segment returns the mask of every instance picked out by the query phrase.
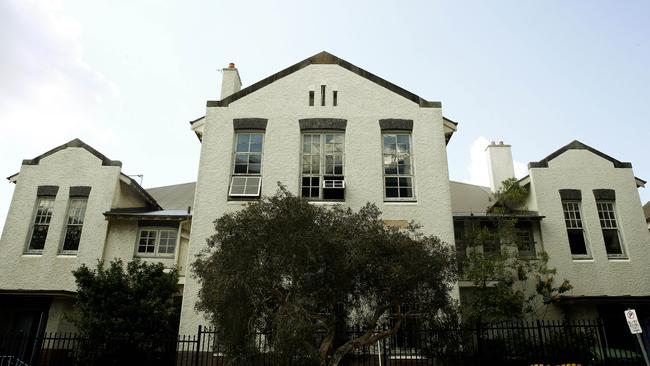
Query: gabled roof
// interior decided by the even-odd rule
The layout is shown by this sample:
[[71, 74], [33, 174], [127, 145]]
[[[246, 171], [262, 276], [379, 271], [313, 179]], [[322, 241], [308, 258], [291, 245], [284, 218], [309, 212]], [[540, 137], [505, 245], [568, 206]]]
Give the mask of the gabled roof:
[[187, 208], [193, 205], [195, 191], [196, 185], [196, 181], [187, 183], [151, 188], [147, 188], [146, 191], [155, 198], [158, 203], [166, 210], [187, 210]]
[[594, 154], [599, 156], [604, 159], [612, 162], [615, 168], [632, 168], [631, 163], [627, 162], [621, 162], [617, 160], [612, 157], [601, 152], [577, 140], [575, 140], [570, 143], [562, 147], [538, 162], [530, 162], [528, 165], [529, 168], [547, 168], [549, 162], [565, 152], [569, 150], [586, 150]]
[[[575, 140], [570, 143], [562, 147], [538, 162], [531, 162], [528, 164], [528, 168], [548, 168], [548, 163], [560, 155], [569, 150], [586, 150], [602, 158], [611, 162], [615, 168], [632, 168], [632, 164], [629, 162], [622, 162], [608, 155], [585, 144], [577, 140]], [[645, 187], [646, 181], [635, 176], [637, 187]], [[519, 180], [520, 184], [525, 185], [529, 183], [529, 175]]]
[[[32, 159], [23, 160], [22, 165], [38, 165], [42, 159], [55, 153], [68, 148], [83, 148], [102, 161], [102, 166], [114, 166], [121, 167], [122, 163], [119, 161], [110, 159], [79, 139], [76, 138], [66, 143], [48, 151]], [[130, 187], [148, 203], [150, 209], [155, 210], [162, 210], [162, 208], [153, 197], [132, 178], [120, 171], [120, 178], [126, 185]], [[16, 183], [19, 177], [19, 173], [16, 173], [6, 178], [12, 183]]]
[[387, 89], [412, 101], [421, 107], [434, 108], [440, 108], [442, 103], [435, 101], [428, 101], [386, 80], [333, 55], [327, 52], [323, 51], [274, 74], [231, 95], [219, 101], [207, 101], [207, 107], [226, 107], [231, 103], [268, 85], [282, 78], [313, 64], [336, 64]]
[[40, 160], [57, 152], [71, 147], [83, 148], [98, 158], [102, 161], [102, 165], [107, 166], [117, 166], [121, 167], [122, 163], [116, 160], [112, 160], [108, 158], [96, 150], [79, 139], [76, 138], [66, 143], [48, 151], [32, 159], [23, 160], [22, 165], [39, 165]]

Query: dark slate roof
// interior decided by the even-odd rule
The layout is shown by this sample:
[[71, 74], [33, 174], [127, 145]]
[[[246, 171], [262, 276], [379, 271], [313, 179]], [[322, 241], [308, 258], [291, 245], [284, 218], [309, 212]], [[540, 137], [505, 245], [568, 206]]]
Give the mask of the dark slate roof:
[[165, 210], [187, 210], [187, 208], [193, 206], [193, 204], [196, 182], [188, 182], [190, 183], [179, 184], [152, 188], [148, 188], [147, 191]]
[[650, 222], [650, 201], [643, 206], [643, 208], [644, 214], [647, 222]]
[[621, 162], [612, 157], [601, 152], [577, 140], [575, 140], [570, 143], [562, 147], [551, 154], [545, 158], [537, 162], [530, 162], [528, 165], [529, 168], [547, 168], [549, 162], [565, 152], [569, 150], [586, 150], [600, 157], [613, 163], [614, 167], [619, 168], [632, 168], [631, 163], [627, 162]]
[[471, 184], [453, 181], [450, 181], [451, 201], [453, 215], [486, 214], [488, 207], [492, 206], [491, 196], [492, 196], [490, 188]]
[[313, 64], [336, 64], [387, 89], [412, 101], [421, 107], [440, 108], [441, 102], [428, 101], [388, 81], [325, 51], [323, 51], [274, 74], [235, 93], [219, 101], [207, 101], [207, 107], [226, 107], [231, 103], [268, 85], [282, 78]]

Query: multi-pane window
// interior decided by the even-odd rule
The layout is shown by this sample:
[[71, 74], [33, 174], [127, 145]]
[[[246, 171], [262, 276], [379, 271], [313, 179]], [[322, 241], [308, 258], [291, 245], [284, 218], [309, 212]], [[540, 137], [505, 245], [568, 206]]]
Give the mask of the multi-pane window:
[[174, 256], [177, 237], [177, 230], [173, 229], [156, 229], [152, 228], [150, 229], [141, 229], [139, 234], [137, 252], [139, 255], [150, 256]]
[[385, 198], [389, 200], [410, 199], [414, 198], [413, 170], [412, 163], [410, 134], [383, 134], [383, 159]]
[[487, 255], [496, 255], [501, 253], [501, 244], [499, 238], [498, 232], [498, 228], [496, 222], [490, 221], [480, 221], [480, 231], [478, 234], [478, 240], [482, 245], [483, 253]]
[[229, 195], [233, 197], [256, 197], [260, 195], [261, 183], [262, 150], [263, 144], [264, 134], [259, 132], [236, 133], [233, 174], [231, 181]]
[[301, 195], [304, 198], [315, 199], [343, 199], [345, 186], [344, 179], [344, 133], [308, 133], [302, 135], [302, 154]]
[[534, 236], [533, 238], [532, 226], [531, 222], [518, 222], [515, 226], [518, 250], [519, 256], [524, 257], [534, 257], [535, 255]]
[[614, 206], [614, 202], [607, 202], [597, 201], [596, 203], [601, 227], [603, 235], [606, 251], [609, 257], [621, 257], [625, 255], [620, 241]]
[[83, 225], [87, 202], [87, 199], [83, 198], [76, 198], [70, 200], [68, 209], [67, 222], [62, 250], [65, 252], [68, 251], [77, 251], [79, 247], [80, 239]]
[[583, 226], [579, 201], [563, 201], [562, 203], [566, 228], [570, 247], [571, 254], [575, 257], [588, 257], [589, 253], [587, 243], [585, 239], [584, 230]]
[[40, 252], [43, 250], [50, 224], [54, 202], [54, 197], [39, 197], [32, 227], [30, 239], [28, 247], [28, 251], [36, 252]]

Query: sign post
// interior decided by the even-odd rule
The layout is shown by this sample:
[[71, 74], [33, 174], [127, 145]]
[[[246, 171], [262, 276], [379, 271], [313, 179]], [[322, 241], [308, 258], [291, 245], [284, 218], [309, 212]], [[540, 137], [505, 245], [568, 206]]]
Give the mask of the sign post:
[[625, 316], [631, 333], [636, 335], [640, 347], [646, 364], [648, 366], [650, 366], [650, 361], [641, 337], [642, 329], [637, 317], [636, 313], [634, 309], [627, 309], [625, 312]]

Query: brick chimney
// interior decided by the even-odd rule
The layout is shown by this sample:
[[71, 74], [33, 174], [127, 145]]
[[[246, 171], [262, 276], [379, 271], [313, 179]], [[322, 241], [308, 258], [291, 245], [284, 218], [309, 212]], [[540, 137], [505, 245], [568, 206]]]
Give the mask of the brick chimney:
[[486, 148], [488, 163], [488, 172], [490, 180], [490, 186], [493, 192], [495, 192], [501, 187], [501, 183], [506, 179], [515, 177], [513, 161], [511, 149], [511, 145], [506, 145], [501, 140], [498, 144], [493, 141]]
[[227, 68], [224, 68], [222, 73], [223, 73], [221, 89], [221, 100], [239, 91], [242, 85], [239, 73], [234, 63], [230, 63]]

